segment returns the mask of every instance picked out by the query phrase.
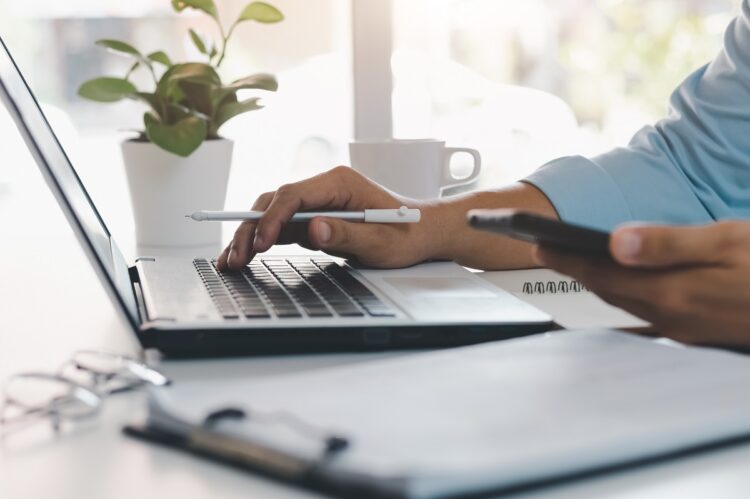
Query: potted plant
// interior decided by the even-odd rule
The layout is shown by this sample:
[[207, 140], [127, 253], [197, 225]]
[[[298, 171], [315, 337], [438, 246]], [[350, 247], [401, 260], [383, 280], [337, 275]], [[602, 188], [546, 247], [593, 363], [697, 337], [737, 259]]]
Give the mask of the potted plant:
[[[229, 29], [225, 29], [213, 0], [172, 0], [172, 6], [178, 13], [188, 8], [200, 11], [215, 21], [220, 37], [218, 44], [190, 28], [189, 36], [199, 52], [205, 56], [205, 62], [174, 63], [163, 50], [144, 54], [128, 43], [110, 39], [98, 40], [96, 44], [118, 54], [131, 58], [133, 62], [124, 77], [101, 77], [82, 83], [78, 95], [91, 100], [106, 103], [129, 99], [143, 103], [148, 108], [143, 117], [143, 129], [138, 136], [121, 144], [136, 225], [136, 242], [142, 246], [174, 247], [218, 245], [221, 241], [221, 227], [216, 224], [195, 224], [186, 219], [185, 215], [199, 209], [223, 210], [232, 158], [233, 142], [221, 137], [220, 128], [229, 120], [243, 113], [263, 108], [258, 97], [239, 100], [238, 91], [252, 89], [275, 92], [278, 87], [276, 78], [269, 74], [256, 74], [228, 83], [223, 82], [218, 72], [226, 56], [228, 44], [236, 28], [245, 22], [276, 23], [284, 20], [283, 13], [266, 2], [252, 2], [245, 7]], [[138, 70], [147, 71], [154, 85], [149, 92], [138, 89], [129, 79]]]

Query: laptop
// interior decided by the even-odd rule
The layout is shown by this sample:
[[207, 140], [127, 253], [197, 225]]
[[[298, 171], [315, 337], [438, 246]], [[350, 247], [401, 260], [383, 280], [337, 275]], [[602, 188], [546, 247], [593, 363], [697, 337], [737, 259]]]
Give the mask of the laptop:
[[323, 256], [258, 257], [241, 272], [219, 272], [211, 257], [142, 257], [129, 266], [5, 45], [0, 38], [0, 96], [15, 121], [46, 180], [112, 300], [144, 348], [154, 348], [170, 356], [202, 356], [439, 347], [502, 339], [546, 331], [553, 324], [549, 316], [494, 286], [456, 264], [448, 262], [432, 262], [400, 270], [375, 270], [355, 267], [340, 259]]

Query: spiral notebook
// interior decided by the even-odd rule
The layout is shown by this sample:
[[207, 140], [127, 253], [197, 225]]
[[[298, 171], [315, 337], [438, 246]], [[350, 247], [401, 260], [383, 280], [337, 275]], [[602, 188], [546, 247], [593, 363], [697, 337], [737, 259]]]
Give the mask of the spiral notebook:
[[599, 298], [578, 281], [548, 269], [527, 270], [483, 273], [482, 277], [552, 316], [556, 323], [565, 328], [573, 329], [601, 327], [630, 329], [648, 327], [648, 323], [619, 308], [610, 305]]

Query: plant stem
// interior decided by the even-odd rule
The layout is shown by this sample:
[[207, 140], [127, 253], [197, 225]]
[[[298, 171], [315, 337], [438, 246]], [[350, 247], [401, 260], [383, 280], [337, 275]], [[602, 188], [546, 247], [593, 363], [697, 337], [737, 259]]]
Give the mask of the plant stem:
[[128, 80], [133, 72], [138, 68], [140, 64], [135, 64], [130, 68], [124, 78], [126, 80]]
[[152, 66], [148, 60], [144, 58], [137, 58], [141, 62], [132, 66], [128, 71], [124, 79], [129, 79], [133, 72], [137, 69], [142, 65], [148, 67], [150, 73], [154, 81], [155, 85], [158, 85], [158, 80], [156, 76], [155, 72]]
[[148, 68], [150, 73], [151, 73], [155, 86], [159, 87], [158, 86], [158, 80], [155, 72], [151, 63], [146, 63], [146, 65]]
[[216, 64], [216, 68], [220, 67], [225, 58], [227, 47], [228, 42], [234, 31], [237, 25], [236, 21], [230, 28], [228, 32], [225, 37], [222, 29], [223, 42], [221, 54]]

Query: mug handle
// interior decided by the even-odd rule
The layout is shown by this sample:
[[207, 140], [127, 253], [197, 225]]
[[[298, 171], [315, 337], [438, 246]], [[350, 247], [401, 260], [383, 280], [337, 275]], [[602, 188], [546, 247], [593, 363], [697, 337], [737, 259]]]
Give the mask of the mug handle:
[[[440, 188], [455, 187], [465, 185], [470, 183], [477, 179], [481, 171], [481, 155], [477, 150], [469, 148], [452, 148], [446, 147], [444, 150], [444, 161], [443, 180]], [[474, 160], [474, 167], [470, 175], [464, 178], [458, 178], [453, 175], [451, 171], [451, 161], [453, 156], [458, 153], [466, 153], [472, 156]]]

